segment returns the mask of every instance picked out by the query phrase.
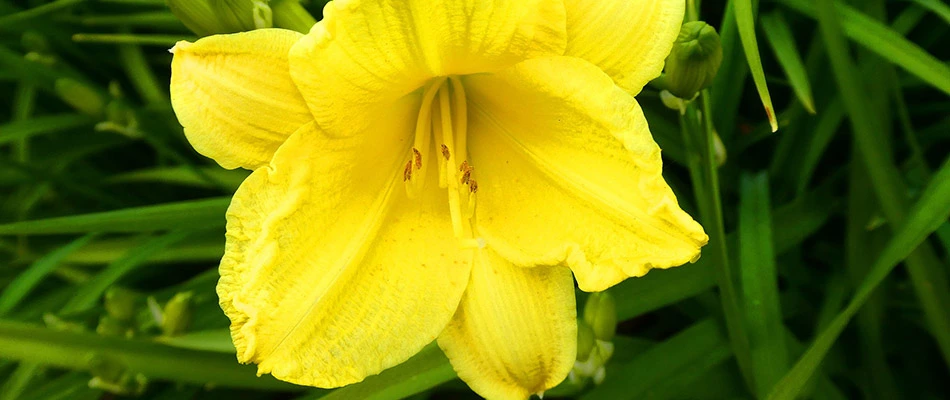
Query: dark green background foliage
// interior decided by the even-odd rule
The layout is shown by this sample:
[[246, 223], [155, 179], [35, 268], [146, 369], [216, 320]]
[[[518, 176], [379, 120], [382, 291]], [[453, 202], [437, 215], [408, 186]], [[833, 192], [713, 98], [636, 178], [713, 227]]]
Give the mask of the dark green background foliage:
[[[665, 174], [684, 208], [702, 221], [711, 239], [698, 263], [626, 281], [610, 290], [616, 299], [619, 324], [615, 352], [601, 386], [564, 384], [547, 395], [598, 399], [842, 398], [917, 399], [950, 398], [950, 284], [948, 278], [950, 239], [950, 164], [946, 163], [950, 138], [950, 9], [943, 0], [774, 0], [694, 1], [688, 13], [715, 26], [721, 34], [725, 60], [714, 84], [680, 114], [661, 105], [656, 87], [648, 87], [639, 97], [665, 157]], [[177, 40], [195, 38], [159, 0], [0, 1], [0, 288], [0, 399], [104, 399], [135, 395], [148, 399], [193, 399], [431, 398], [475, 397], [455, 376], [440, 350], [431, 346], [405, 364], [335, 393], [298, 387], [254, 375], [254, 367], [237, 365], [214, 291], [217, 262], [224, 250], [224, 213], [231, 195], [247, 171], [224, 171], [189, 147], [168, 102], [169, 48]], [[780, 130], [772, 134], [759, 95], [768, 83]], [[728, 160], [716, 167], [715, 133], [721, 138]], [[306, 5], [319, 20], [321, 1]]]

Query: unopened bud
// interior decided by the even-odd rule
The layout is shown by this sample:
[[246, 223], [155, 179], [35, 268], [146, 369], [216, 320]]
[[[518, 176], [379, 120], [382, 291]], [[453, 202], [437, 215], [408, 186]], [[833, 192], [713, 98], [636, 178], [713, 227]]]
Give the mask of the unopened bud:
[[165, 336], [175, 336], [184, 333], [190, 323], [192, 311], [192, 307], [191, 300], [193, 296], [191, 292], [177, 293], [165, 306], [162, 313], [163, 317], [161, 323], [162, 331]]
[[616, 331], [617, 319], [615, 302], [612, 296], [607, 292], [595, 292], [589, 296], [585, 305], [583, 320], [593, 329], [595, 338], [602, 341], [609, 341], [613, 339]]
[[166, 0], [166, 4], [175, 16], [189, 29], [200, 36], [207, 36], [215, 34], [232, 33], [272, 27], [272, 12], [267, 0]]
[[701, 21], [691, 21], [682, 25], [680, 32], [666, 61], [665, 72], [665, 82], [667, 90], [682, 99], [692, 99], [701, 90], [711, 85], [713, 80], [717, 73], [723, 58], [721, 43], [719, 36], [713, 27]]

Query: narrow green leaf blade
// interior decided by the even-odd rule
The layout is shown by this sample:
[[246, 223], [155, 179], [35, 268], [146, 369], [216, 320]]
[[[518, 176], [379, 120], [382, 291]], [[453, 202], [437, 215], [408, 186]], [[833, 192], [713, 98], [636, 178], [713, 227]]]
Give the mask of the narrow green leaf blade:
[[[837, 2], [835, 6], [842, 27], [847, 36], [862, 46], [906, 70], [931, 85], [945, 93], [950, 94], [950, 67], [905, 38], [897, 32], [852, 8]], [[812, 17], [816, 17], [816, 9], [814, 3], [808, 0], [779, 0], [785, 5], [795, 10]]]
[[183, 240], [193, 233], [193, 231], [176, 230], [153, 239], [127, 253], [126, 255], [112, 263], [92, 279], [81, 286], [71, 301], [67, 303], [61, 312], [68, 313], [84, 310], [94, 306], [106, 290], [128, 272], [144, 263], [144, 262], [170, 245]]
[[133, 208], [97, 213], [12, 223], [0, 225], [0, 235], [64, 234], [69, 233], [104, 232], [149, 232], [174, 229], [199, 229], [225, 226], [224, 216], [230, 201], [229, 197], [215, 198]]
[[739, 232], [740, 274], [743, 293], [745, 318], [749, 333], [755, 386], [760, 397], [766, 395], [771, 388], [788, 370], [789, 356], [786, 346], [785, 332], [779, 300], [778, 279], [772, 242], [772, 224], [771, 220], [768, 176], [764, 172], [754, 176], [744, 175], [741, 181], [739, 212]]
[[781, 13], [773, 11], [762, 16], [762, 27], [766, 39], [772, 48], [781, 67], [784, 71], [795, 94], [806, 110], [812, 114], [816, 113], [811, 86], [804, 64], [796, 46], [791, 30]]
[[778, 124], [774, 109], [768, 89], [763, 68], [761, 62], [755, 30], [755, 17], [753, 9], [752, 0], [736, 0], [733, 2], [735, 9], [735, 13], [737, 25], [744, 52], [760, 98], [765, 109], [773, 133], [778, 130]]
[[[438, 346], [433, 343], [427, 346], [417, 354], [402, 364], [384, 371], [378, 375], [369, 377], [362, 382], [344, 387], [333, 391], [326, 395], [318, 398], [325, 400], [363, 399], [372, 400], [398, 400], [414, 395], [456, 378], [456, 374], [451, 365]], [[315, 397], [305, 396], [302, 400]]]
[[62, 247], [50, 252], [35, 262], [5, 287], [0, 297], [0, 316], [5, 316], [38, 284], [50, 273], [67, 257], [71, 254], [89, 243], [96, 236], [93, 234], [88, 234], [75, 240]]
[[950, 159], [948, 159], [934, 177], [923, 194], [911, 210], [906, 222], [899, 228], [881, 254], [847, 306], [817, 338], [789, 372], [782, 379], [768, 396], [769, 400], [795, 399], [801, 391], [850, 320], [867, 300], [877, 287], [901, 260], [905, 258], [933, 232], [950, 217]]

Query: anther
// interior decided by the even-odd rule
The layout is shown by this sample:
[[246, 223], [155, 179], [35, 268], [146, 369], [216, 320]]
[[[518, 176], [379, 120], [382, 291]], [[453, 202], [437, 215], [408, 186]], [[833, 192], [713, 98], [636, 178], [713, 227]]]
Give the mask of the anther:
[[418, 149], [414, 148], [412, 150], [414, 155], [415, 167], [417, 169], [421, 169], [422, 167], [422, 155]]
[[450, 152], [448, 148], [445, 144], [442, 144], [441, 147], [441, 153], [446, 161], [448, 161], [450, 158], [451, 153]]
[[408, 181], [411, 180], [412, 174], [412, 161], [408, 161], [406, 165], [404, 171], [404, 181]]
[[472, 194], [477, 193], [478, 187], [477, 181], [476, 181], [473, 179], [472, 179], [468, 182], [470, 191]]

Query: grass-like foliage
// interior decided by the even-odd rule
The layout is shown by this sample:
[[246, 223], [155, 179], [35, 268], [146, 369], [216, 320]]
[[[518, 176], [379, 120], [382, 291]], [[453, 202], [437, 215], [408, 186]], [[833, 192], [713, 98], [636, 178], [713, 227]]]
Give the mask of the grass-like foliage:
[[[656, 87], [647, 87], [639, 98], [664, 156], [665, 175], [682, 207], [702, 223], [711, 238], [699, 262], [626, 281], [608, 290], [616, 300], [618, 327], [614, 353], [599, 386], [586, 379], [563, 383], [545, 396], [590, 399], [796, 399], [907, 399], [950, 398], [950, 131], [950, 6], [940, 0], [887, 1], [883, 0], [688, 0], [687, 18], [705, 20], [720, 32], [724, 60], [713, 85], [679, 112], [664, 107]], [[475, 398], [433, 344], [405, 363], [356, 385], [333, 391], [299, 387], [255, 374], [254, 366], [238, 365], [214, 288], [224, 245], [225, 209], [247, 171], [222, 169], [189, 147], [169, 102], [169, 48], [178, 40], [196, 38], [160, 0], [0, 0], [0, 399], [317, 399]], [[324, 0], [303, 3], [318, 20]], [[577, 291], [580, 311], [588, 294]]]

